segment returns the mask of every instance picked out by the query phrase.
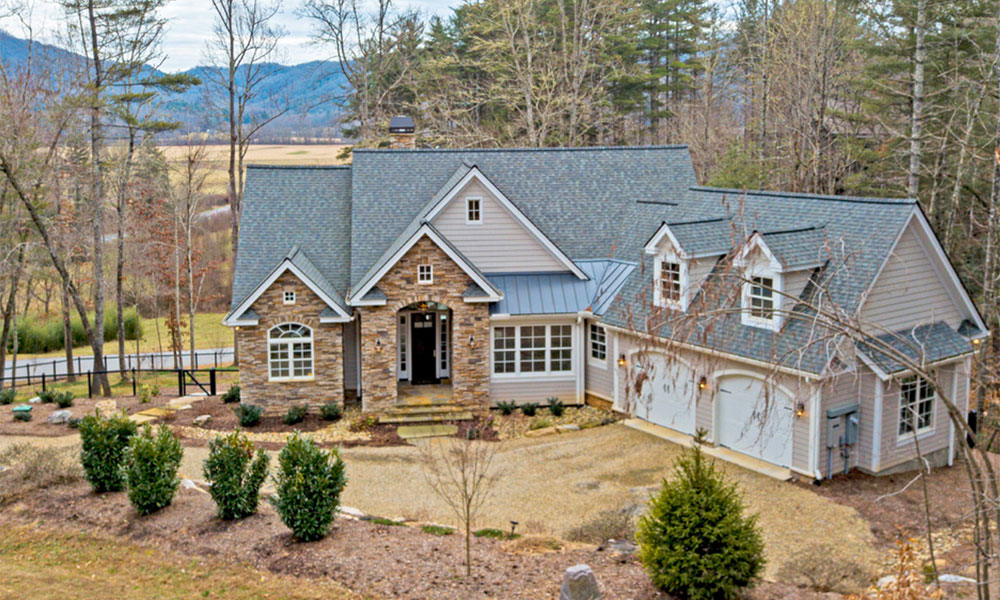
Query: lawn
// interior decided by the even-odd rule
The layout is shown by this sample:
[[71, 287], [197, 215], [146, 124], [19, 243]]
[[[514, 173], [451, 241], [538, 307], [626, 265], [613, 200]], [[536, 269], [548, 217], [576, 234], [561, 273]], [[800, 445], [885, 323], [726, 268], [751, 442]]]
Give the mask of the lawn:
[[[233, 330], [221, 323], [226, 313], [202, 313], [195, 315], [195, 348], [200, 349], [233, 347]], [[140, 320], [141, 336], [139, 343], [139, 352], [143, 353], [169, 351], [169, 340], [164, 318]], [[19, 354], [19, 359], [42, 358], [65, 358], [64, 349], [40, 354]], [[105, 342], [104, 354], [118, 354], [117, 339]], [[93, 354], [89, 346], [74, 347], [74, 356], [89, 356]], [[126, 353], [131, 354], [136, 352], [136, 340], [126, 340]], [[186, 351], [188, 348], [188, 328], [184, 327], [183, 340]], [[59, 318], [54, 313], [50, 318]]]
[[336, 583], [318, 578], [306, 579], [271, 574], [231, 563], [196, 558], [131, 544], [123, 540], [83, 533], [48, 532], [32, 526], [9, 526], [0, 527], [0, 598], [32, 598], [36, 600], [64, 600], [100, 598], [155, 598], [164, 600], [198, 598], [254, 599], [262, 598], [319, 599], [347, 600], [360, 597]]

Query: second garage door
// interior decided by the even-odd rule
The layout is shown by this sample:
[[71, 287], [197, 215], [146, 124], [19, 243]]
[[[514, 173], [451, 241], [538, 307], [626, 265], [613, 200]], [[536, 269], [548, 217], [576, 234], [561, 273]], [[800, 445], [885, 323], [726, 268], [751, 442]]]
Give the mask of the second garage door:
[[776, 465], [787, 467], [791, 465], [792, 451], [792, 429], [794, 413], [790, 397], [771, 387], [767, 387], [763, 380], [745, 376], [731, 376], [720, 379], [716, 396], [719, 440], [721, 445]]
[[644, 382], [638, 398], [637, 416], [655, 424], [693, 435], [695, 431], [695, 404], [696, 391], [692, 372], [686, 365], [675, 360], [668, 360], [663, 354], [651, 353], [640, 358], [637, 363], [640, 369], [648, 374], [648, 379]]

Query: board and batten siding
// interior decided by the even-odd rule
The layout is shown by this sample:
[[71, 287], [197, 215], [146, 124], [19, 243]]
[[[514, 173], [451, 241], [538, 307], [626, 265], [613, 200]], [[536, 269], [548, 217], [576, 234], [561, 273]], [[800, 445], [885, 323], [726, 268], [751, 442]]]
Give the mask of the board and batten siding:
[[953, 328], [957, 328], [964, 317], [947, 291], [946, 284], [939, 275], [916, 229], [916, 223], [911, 222], [903, 233], [863, 305], [861, 316], [864, 321], [875, 323], [891, 331], [896, 331], [922, 324], [943, 321]]
[[611, 401], [614, 395], [613, 382], [614, 370], [617, 366], [613, 352], [612, 332], [606, 330], [606, 357], [603, 362], [590, 356], [590, 329], [591, 321], [586, 321], [584, 328], [584, 334], [585, 372], [584, 387], [586, 393], [590, 393]]
[[[678, 358], [689, 365], [698, 379], [704, 374], [710, 382], [709, 390], [699, 393], [695, 406], [696, 428], [708, 430], [708, 438], [712, 443], [718, 438], [715, 426], [715, 411], [714, 390], [717, 385], [717, 378], [726, 374], [740, 373], [753, 376], [781, 386], [791, 393], [790, 400], [794, 406], [801, 401], [808, 407], [813, 389], [812, 385], [793, 377], [780, 375], [776, 377], [754, 366], [727, 359], [713, 357], [693, 351], [678, 351]], [[630, 383], [630, 369], [634, 362], [635, 352], [656, 351], [656, 344], [638, 342], [634, 336], [616, 334], [618, 352], [627, 355], [627, 365], [617, 368], [616, 410], [634, 409], [635, 403]], [[810, 457], [810, 419], [806, 416], [795, 418], [792, 427], [792, 468], [800, 472], [811, 474]]]
[[[901, 393], [898, 381], [893, 380], [884, 383], [881, 447], [879, 471], [885, 470], [917, 458], [915, 442], [912, 435], [900, 437], [898, 433], [900, 410]], [[938, 398], [934, 400], [932, 412], [932, 430], [920, 436], [918, 440], [921, 455], [927, 455], [933, 453], [949, 446], [950, 425], [946, 407]], [[956, 375], [962, 378], [968, 378], [959, 362], [939, 367], [938, 372], [939, 384], [950, 393], [953, 388], [953, 379]], [[963, 384], [959, 389], [966, 388]]]
[[[450, 202], [441, 212], [434, 217], [433, 224], [449, 241], [481, 270], [486, 273], [543, 272], [554, 272], [567, 271], [566, 266], [559, 261], [496, 199], [477, 181], [471, 181]], [[467, 224], [467, 197], [477, 197], [481, 199], [482, 224]]]

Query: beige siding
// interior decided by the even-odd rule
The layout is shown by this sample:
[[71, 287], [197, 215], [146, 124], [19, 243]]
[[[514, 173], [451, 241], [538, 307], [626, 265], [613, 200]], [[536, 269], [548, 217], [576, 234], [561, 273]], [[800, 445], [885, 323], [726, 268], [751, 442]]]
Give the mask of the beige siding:
[[499, 378], [493, 377], [490, 383], [491, 404], [495, 406], [497, 402], [514, 402], [518, 404], [532, 402], [544, 405], [548, 403], [548, 398], [556, 397], [565, 404], [577, 404], [575, 379], [519, 379]]
[[[897, 381], [886, 382], [883, 400], [883, 411], [880, 461], [879, 470], [884, 470], [917, 458], [916, 445], [911, 436], [900, 438], [898, 434], [900, 407], [900, 388]], [[935, 400], [932, 418], [933, 430], [918, 437], [920, 453], [926, 455], [945, 448], [949, 445], [949, 421], [946, 409], [940, 400]], [[955, 375], [955, 364], [939, 368], [939, 381], [944, 389], [950, 391], [952, 387], [952, 379]]]
[[613, 385], [614, 370], [616, 366], [613, 354], [612, 332], [606, 331], [607, 348], [606, 359], [602, 362], [590, 357], [590, 348], [589, 329], [591, 322], [587, 321], [584, 330], [585, 375], [584, 386], [586, 392], [612, 399], [614, 394]]
[[[773, 374], [753, 366], [722, 358], [718, 358], [695, 352], [681, 350], [678, 355], [680, 359], [690, 364], [698, 377], [705, 375], [712, 386], [717, 377], [735, 371], [746, 374], [753, 374], [774, 383], [789, 391], [793, 405], [802, 402], [809, 406], [813, 386], [790, 376], [771, 377]], [[617, 367], [616, 410], [633, 410], [635, 403], [631, 392], [630, 368], [633, 363], [635, 352], [664, 350], [663, 346], [647, 342], [641, 342], [632, 336], [618, 335], [618, 352], [626, 354], [628, 360], [625, 367]], [[810, 424], [808, 414], [795, 419], [792, 428], [792, 467], [802, 472], [810, 473], [809, 452]], [[714, 420], [714, 393], [707, 391], [700, 393], [695, 405], [696, 415], [696, 427], [707, 430], [709, 439], [717, 439]]]
[[357, 390], [358, 384], [357, 323], [357, 319], [344, 324], [344, 347], [343, 352], [344, 364], [343, 368], [344, 376], [344, 388], [350, 390]]
[[703, 285], [706, 279], [718, 261], [718, 257], [704, 257], [702, 258], [692, 259], [689, 264], [689, 284], [692, 290], [690, 297], [692, 298], [697, 294], [697, 290]]
[[[434, 219], [433, 224], [456, 247], [483, 272], [551, 272], [568, 270], [540, 242], [477, 181], [471, 181]], [[482, 224], [466, 224], [466, 199], [470, 196], [481, 197]]]
[[911, 326], [943, 320], [956, 329], [964, 317], [949, 295], [945, 283], [937, 273], [916, 229], [912, 222], [902, 236], [871, 291], [863, 307], [861, 315], [865, 320], [882, 326], [891, 331], [897, 331]]
[[784, 292], [789, 298], [784, 299], [794, 305], [794, 301], [790, 299], [796, 299], [800, 297], [813, 272], [811, 269], [805, 270], [795, 271], [784, 274]]
[[[818, 467], [824, 477], [829, 474], [831, 451], [827, 447], [827, 422], [826, 411], [857, 403], [860, 407], [858, 440], [850, 460], [850, 469], [859, 468], [871, 471], [874, 428], [875, 376], [867, 367], [858, 372], [841, 374], [822, 386], [821, 412], [819, 416]], [[844, 472], [844, 461], [840, 454], [839, 448], [832, 448], [833, 474]]]

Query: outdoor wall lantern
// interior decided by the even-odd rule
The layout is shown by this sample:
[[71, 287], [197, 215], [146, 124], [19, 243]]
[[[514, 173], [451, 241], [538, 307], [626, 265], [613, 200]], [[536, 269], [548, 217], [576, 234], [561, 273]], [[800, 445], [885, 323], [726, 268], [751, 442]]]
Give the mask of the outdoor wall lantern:
[[619, 356], [618, 360], [618, 364], [620, 367], [624, 367], [626, 365], [626, 361], [625, 354], [623, 353]]
[[699, 390], [706, 390], [708, 387], [708, 381], [706, 377], [705, 376], [701, 376], [698, 382], [698, 386]]
[[375, 339], [375, 351], [377, 352], [381, 352], [382, 350], [382, 344], [380, 338]]
[[795, 410], [795, 416], [800, 418], [804, 416], [806, 411], [805, 408], [805, 404], [802, 402], [797, 402]]
[[972, 344], [976, 346], [978, 346], [981, 344], [981, 340], [980, 338], [976, 338], [972, 340]]

